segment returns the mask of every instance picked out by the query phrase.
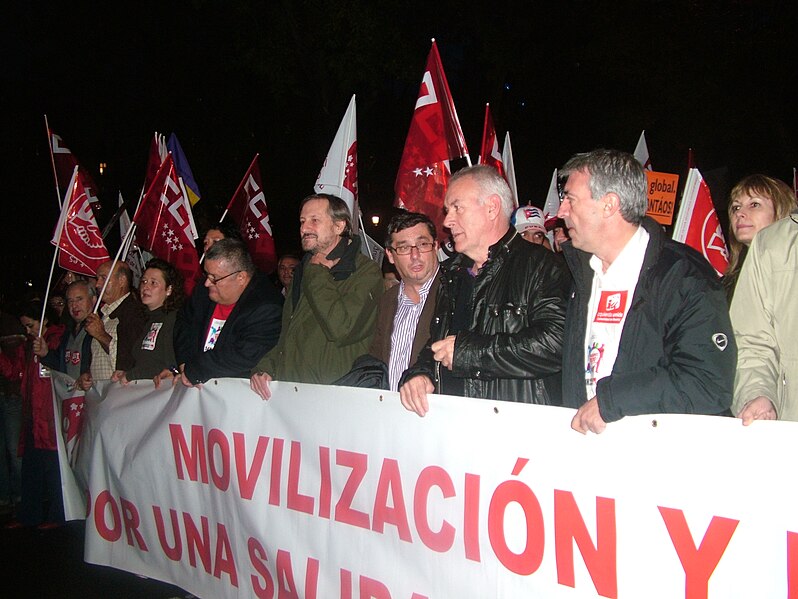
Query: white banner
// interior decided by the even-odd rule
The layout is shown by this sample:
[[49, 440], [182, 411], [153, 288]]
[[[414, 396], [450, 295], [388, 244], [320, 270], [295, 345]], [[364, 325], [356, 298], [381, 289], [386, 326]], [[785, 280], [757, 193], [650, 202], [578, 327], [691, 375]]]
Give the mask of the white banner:
[[662, 415], [628, 418], [608, 426], [605, 434], [584, 436], [569, 429], [573, 410], [443, 396], [432, 396], [430, 412], [423, 419], [401, 408], [396, 392], [274, 382], [272, 400], [264, 402], [249, 390], [248, 380], [212, 380], [199, 389], [154, 390], [151, 382], [109, 385], [101, 402], [90, 399], [76, 466], [86, 472], [91, 508], [86, 527], [86, 560], [171, 582], [201, 597], [271, 597], [404, 599], [522, 597], [798, 597], [798, 531], [798, 485], [778, 458], [797, 455], [798, 423], [758, 422], [744, 429], [739, 420], [716, 417]]

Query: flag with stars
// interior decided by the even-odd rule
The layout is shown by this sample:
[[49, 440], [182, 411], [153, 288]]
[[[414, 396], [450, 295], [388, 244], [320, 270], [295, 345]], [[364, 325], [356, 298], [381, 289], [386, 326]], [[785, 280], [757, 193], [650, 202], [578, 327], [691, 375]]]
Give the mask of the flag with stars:
[[174, 265], [184, 277], [186, 293], [190, 294], [201, 273], [198, 255], [193, 241], [198, 237], [190, 204], [182, 182], [178, 176], [171, 154], [168, 154], [143, 198], [133, 219], [136, 229], [136, 242], [141, 248]]
[[276, 250], [258, 163], [259, 154], [256, 154], [238, 188], [228, 204], [227, 211], [238, 227], [256, 266], [260, 271], [270, 274], [274, 272], [277, 261]]
[[439, 236], [443, 238], [443, 202], [450, 174], [449, 160], [468, 156], [468, 152], [435, 41], [433, 40], [397, 175], [395, 186], [395, 206], [401, 208], [426, 214], [438, 226]]
[[96, 276], [97, 267], [110, 259], [108, 251], [103, 240], [88, 198], [82, 170], [76, 163], [73, 173], [51, 243], [59, 248], [58, 257], [59, 266], [69, 271], [92, 277]]
[[67, 398], [62, 400], [61, 411], [61, 425], [68, 459], [71, 466], [75, 466], [77, 451], [77, 447], [83, 422], [84, 408], [85, 399], [82, 393], [81, 395]]
[[317, 178], [314, 188], [315, 193], [326, 193], [339, 196], [345, 201], [349, 209], [354, 224], [358, 219], [357, 206], [358, 195], [357, 190], [357, 145], [356, 106], [355, 95], [353, 95]]

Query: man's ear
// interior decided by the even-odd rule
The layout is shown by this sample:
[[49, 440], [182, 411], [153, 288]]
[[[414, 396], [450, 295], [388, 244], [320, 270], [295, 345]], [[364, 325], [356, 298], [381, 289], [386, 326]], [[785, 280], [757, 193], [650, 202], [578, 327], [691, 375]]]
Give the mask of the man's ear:
[[609, 218], [619, 212], [620, 208], [620, 197], [614, 192], [609, 192], [601, 199], [602, 205], [602, 214], [605, 218]]
[[502, 211], [501, 198], [496, 194], [492, 194], [485, 200], [489, 207], [489, 217], [493, 218], [495, 219]]

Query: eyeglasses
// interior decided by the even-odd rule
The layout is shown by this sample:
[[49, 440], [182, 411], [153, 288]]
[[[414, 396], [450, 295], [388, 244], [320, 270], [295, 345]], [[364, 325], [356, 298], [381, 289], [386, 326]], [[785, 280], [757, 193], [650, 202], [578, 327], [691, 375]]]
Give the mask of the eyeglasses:
[[421, 253], [427, 253], [433, 250], [435, 245], [434, 242], [422, 242], [415, 245], [407, 245], [396, 247], [387, 247], [390, 251], [398, 255], [407, 255], [411, 253], [413, 249], [417, 250]]
[[242, 272], [242, 270], [238, 270], [223, 276], [217, 276], [206, 272], [204, 273], [205, 277], [209, 280], [211, 284], [216, 285], [221, 281], [229, 277]]

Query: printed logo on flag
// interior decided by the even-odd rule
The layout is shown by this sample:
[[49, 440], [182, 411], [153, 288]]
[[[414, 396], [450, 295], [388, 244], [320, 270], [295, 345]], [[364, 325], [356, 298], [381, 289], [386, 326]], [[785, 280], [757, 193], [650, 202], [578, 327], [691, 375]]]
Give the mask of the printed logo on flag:
[[622, 322], [626, 310], [628, 291], [624, 290], [622, 291], [602, 291], [594, 322], [599, 323], [616, 324]]
[[715, 262], [708, 252], [718, 252], [722, 257], [722, 261], [728, 262], [728, 253], [721, 227], [717, 219], [716, 213], [713, 208], [707, 215], [703, 224], [702, 231], [702, 245], [704, 256], [713, 266]]

